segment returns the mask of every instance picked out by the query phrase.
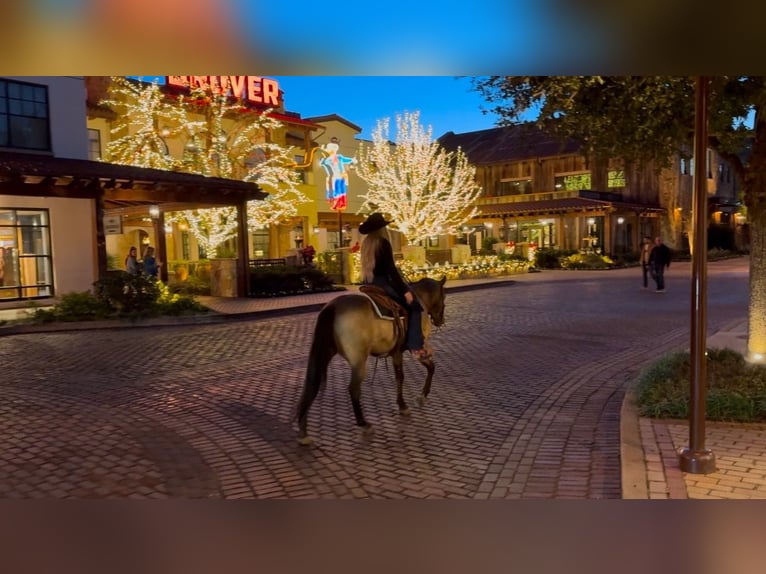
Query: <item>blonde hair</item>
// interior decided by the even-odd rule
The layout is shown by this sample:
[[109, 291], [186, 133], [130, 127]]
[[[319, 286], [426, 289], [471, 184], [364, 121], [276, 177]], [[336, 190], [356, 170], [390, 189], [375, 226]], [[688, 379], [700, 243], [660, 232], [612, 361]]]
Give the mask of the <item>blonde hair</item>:
[[380, 245], [385, 239], [385, 228], [381, 228], [366, 235], [361, 244], [360, 254], [361, 262], [361, 269], [362, 281], [365, 283], [373, 283], [373, 273], [376, 262], [376, 254]]

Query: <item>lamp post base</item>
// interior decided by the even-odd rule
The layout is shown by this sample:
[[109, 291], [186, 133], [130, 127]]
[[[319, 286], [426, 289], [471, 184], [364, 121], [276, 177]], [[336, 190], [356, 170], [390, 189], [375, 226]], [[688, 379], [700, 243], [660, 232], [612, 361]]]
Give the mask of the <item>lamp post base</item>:
[[706, 449], [698, 451], [693, 451], [688, 447], [684, 447], [679, 453], [679, 460], [681, 471], [696, 474], [709, 474], [716, 471], [716, 465], [715, 456], [710, 450]]

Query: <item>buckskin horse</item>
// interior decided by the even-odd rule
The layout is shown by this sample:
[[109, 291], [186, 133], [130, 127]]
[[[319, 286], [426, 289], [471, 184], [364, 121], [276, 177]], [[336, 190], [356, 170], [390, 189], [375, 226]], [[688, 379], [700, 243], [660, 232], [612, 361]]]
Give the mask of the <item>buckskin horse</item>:
[[[371, 426], [364, 417], [360, 400], [362, 383], [366, 375], [368, 357], [392, 357], [397, 386], [397, 402], [400, 414], [409, 415], [409, 409], [403, 397], [403, 365], [405, 325], [398, 316], [401, 309], [394, 303], [393, 318], [381, 318], [372, 301], [374, 297], [364, 294], [366, 287], [361, 287], [363, 293], [342, 295], [327, 303], [320, 311], [316, 321], [303, 388], [296, 414], [299, 426], [299, 442], [303, 445], [310, 445], [314, 441], [307, 435], [307, 422], [308, 412], [321, 387], [326, 383], [328, 366], [332, 358], [337, 354], [344, 358], [351, 368], [351, 380], [348, 388], [357, 425], [367, 431], [371, 430]], [[446, 276], [439, 280], [424, 278], [410, 285], [424, 309], [422, 317], [425, 337], [430, 333], [427, 316], [436, 328], [444, 325], [445, 286]], [[418, 359], [426, 367], [427, 375], [418, 402], [422, 407], [429, 393], [435, 368], [432, 358]]]

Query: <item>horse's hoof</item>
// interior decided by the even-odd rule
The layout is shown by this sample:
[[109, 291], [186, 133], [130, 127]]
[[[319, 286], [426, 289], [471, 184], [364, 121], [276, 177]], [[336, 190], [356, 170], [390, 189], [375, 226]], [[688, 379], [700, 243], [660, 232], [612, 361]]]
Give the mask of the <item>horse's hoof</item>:
[[303, 437], [298, 438], [298, 443], [303, 446], [308, 446], [313, 445], [314, 441], [311, 437], [307, 436]]
[[399, 414], [402, 416], [409, 416], [411, 415], [411, 411], [409, 407], [405, 407], [405, 408], [399, 410]]
[[426, 398], [424, 395], [420, 395], [417, 399], [417, 402], [420, 407], [424, 406], [426, 402]]

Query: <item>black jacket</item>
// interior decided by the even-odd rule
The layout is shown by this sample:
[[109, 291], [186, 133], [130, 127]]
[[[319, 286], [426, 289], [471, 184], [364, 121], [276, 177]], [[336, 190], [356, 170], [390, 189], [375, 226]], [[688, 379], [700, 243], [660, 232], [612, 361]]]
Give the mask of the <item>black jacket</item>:
[[650, 264], [657, 268], [662, 268], [664, 267], [669, 268], [671, 260], [671, 251], [666, 245], [661, 243], [661, 244], [655, 246], [651, 251], [649, 258]]
[[374, 282], [377, 284], [386, 283], [391, 286], [396, 293], [402, 297], [410, 290], [408, 286], [400, 274], [394, 262], [392, 246], [387, 239], [383, 239], [380, 243], [375, 258], [375, 266], [373, 270]]

